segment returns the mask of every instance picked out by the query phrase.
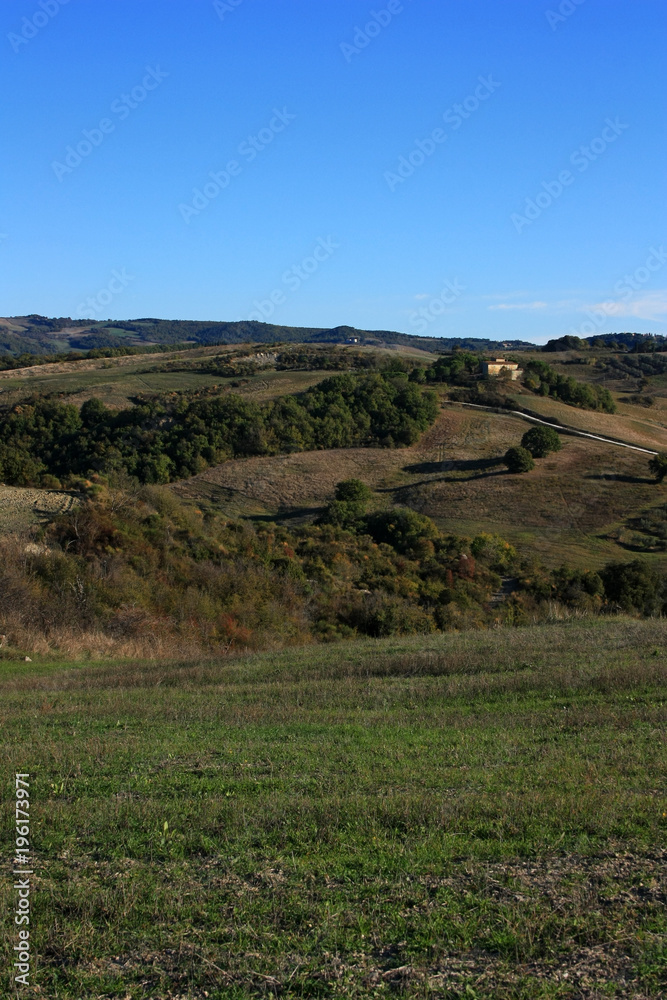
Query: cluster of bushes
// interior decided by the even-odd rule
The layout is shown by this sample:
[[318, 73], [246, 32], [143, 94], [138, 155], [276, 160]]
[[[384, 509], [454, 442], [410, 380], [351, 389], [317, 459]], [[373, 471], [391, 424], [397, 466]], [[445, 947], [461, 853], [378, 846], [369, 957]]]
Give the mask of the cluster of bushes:
[[520, 446], [510, 446], [504, 457], [504, 462], [511, 473], [523, 473], [532, 470], [535, 465], [534, 459], [546, 457], [550, 453], [559, 451], [562, 446], [560, 436], [553, 428], [537, 426], [532, 428], [523, 435]]
[[[649, 551], [667, 551], [667, 504], [663, 504], [637, 516], [629, 521], [629, 525], [635, 532], [631, 537], [628, 547]], [[664, 459], [667, 461], [667, 454]]]
[[357, 446], [399, 447], [412, 444], [435, 420], [438, 405], [433, 393], [424, 391], [403, 374], [334, 375], [298, 396], [288, 396], [261, 404], [234, 394], [201, 397], [189, 394], [157, 397], [123, 410], [113, 412], [96, 399], [87, 400], [79, 411], [75, 406], [41, 398], [17, 405], [0, 415], [0, 481], [11, 484], [56, 486], [71, 476], [122, 470], [145, 483], [162, 483], [192, 475], [230, 458]]
[[630, 355], [626, 354], [620, 357], [612, 356], [596, 361], [596, 368], [608, 373], [611, 377], [622, 378], [635, 378], [639, 379], [654, 376], [664, 375], [667, 371], [667, 357], [663, 354], [646, 354], [640, 353]]
[[587, 570], [575, 570], [563, 567], [548, 574], [538, 572], [524, 578], [516, 602], [527, 610], [544, 602], [557, 601], [564, 606], [588, 613], [600, 611], [611, 613], [621, 612], [647, 616], [667, 615], [667, 575], [653, 564], [638, 559], [628, 563], [611, 562], [598, 572]]
[[[364, 514], [352, 531], [328, 522], [291, 530], [274, 524], [255, 525], [206, 514], [185, 505], [166, 487], [150, 486], [137, 489], [133, 497], [101, 482], [99, 497], [53, 522], [33, 541], [8, 537], [0, 538], [0, 627], [13, 647], [46, 648], [141, 655], [268, 647], [365, 636], [375, 637], [489, 626], [502, 622], [528, 623], [551, 615], [554, 603], [586, 613], [621, 611], [648, 616], [667, 612], [667, 577], [640, 561], [611, 565], [597, 573], [562, 569], [549, 573], [539, 566], [522, 567], [511, 544], [489, 533], [467, 539], [443, 534], [431, 520], [405, 508]], [[500, 586], [500, 574], [517, 577], [517, 590], [509, 601], [497, 605], [491, 598]], [[357, 484], [339, 484], [337, 503], [361, 503]]]
[[379, 354], [349, 349], [303, 345], [299, 345], [288, 348], [282, 348], [278, 353], [276, 360], [276, 370], [329, 370], [333, 371], [356, 370], [378, 370], [389, 367]]
[[426, 377], [429, 382], [437, 382], [455, 385], [466, 385], [470, 383], [473, 375], [478, 374], [480, 369], [480, 356], [468, 351], [458, 351], [451, 354], [439, 357], [426, 371]]
[[103, 485], [99, 499], [54, 521], [36, 542], [21, 545], [7, 538], [0, 541], [0, 627], [13, 645], [26, 644], [29, 636], [54, 644], [87, 636], [87, 645], [114, 643], [116, 648], [156, 644], [179, 651], [179, 642], [202, 647], [259, 647], [362, 635], [377, 636], [414, 633], [483, 623], [489, 618], [486, 606], [502, 572], [516, 560], [516, 552], [504, 541], [488, 534], [469, 540], [443, 535], [430, 520], [408, 511], [397, 510], [376, 515], [363, 532], [350, 532], [330, 524], [312, 525], [291, 531], [273, 524], [258, 526], [204, 514], [184, 505], [165, 487], [144, 487], [133, 500]]
[[558, 374], [545, 362], [535, 360], [527, 363], [525, 367], [526, 374], [525, 385], [539, 395], [552, 397], [568, 404], [583, 408], [611, 413], [616, 412], [616, 405], [610, 392], [603, 386], [580, 382], [570, 376], [565, 376]]

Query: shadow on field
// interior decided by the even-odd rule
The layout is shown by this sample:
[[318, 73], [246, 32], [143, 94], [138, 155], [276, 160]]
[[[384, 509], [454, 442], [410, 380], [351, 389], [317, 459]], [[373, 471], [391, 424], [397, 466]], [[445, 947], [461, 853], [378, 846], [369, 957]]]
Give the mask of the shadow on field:
[[315, 507], [281, 508], [275, 513], [261, 514], [252, 514], [246, 515], [246, 520], [256, 523], [298, 522], [302, 521], [305, 522], [312, 517], [321, 514], [324, 509], [324, 505], [314, 506]]
[[502, 464], [502, 459], [497, 457], [493, 458], [464, 460], [446, 460], [439, 462], [423, 462], [405, 466], [402, 471], [414, 474], [425, 474], [449, 471], [460, 471], [464, 472], [489, 469]]

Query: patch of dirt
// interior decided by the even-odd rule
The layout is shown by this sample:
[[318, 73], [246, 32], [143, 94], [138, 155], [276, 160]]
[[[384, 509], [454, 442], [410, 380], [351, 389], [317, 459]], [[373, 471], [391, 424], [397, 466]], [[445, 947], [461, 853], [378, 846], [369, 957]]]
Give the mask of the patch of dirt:
[[33, 524], [47, 521], [60, 514], [66, 513], [82, 502], [81, 496], [73, 492], [43, 489], [6, 486], [0, 483], [0, 530], [5, 532], [21, 530]]

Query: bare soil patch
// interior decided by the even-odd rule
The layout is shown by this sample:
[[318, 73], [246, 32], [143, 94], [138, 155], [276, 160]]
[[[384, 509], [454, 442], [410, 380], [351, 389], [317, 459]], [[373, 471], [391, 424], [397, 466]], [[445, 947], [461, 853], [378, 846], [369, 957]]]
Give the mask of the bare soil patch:
[[4, 532], [21, 530], [33, 524], [50, 520], [56, 515], [66, 513], [81, 503], [81, 498], [75, 492], [6, 486], [0, 483], [0, 530]]

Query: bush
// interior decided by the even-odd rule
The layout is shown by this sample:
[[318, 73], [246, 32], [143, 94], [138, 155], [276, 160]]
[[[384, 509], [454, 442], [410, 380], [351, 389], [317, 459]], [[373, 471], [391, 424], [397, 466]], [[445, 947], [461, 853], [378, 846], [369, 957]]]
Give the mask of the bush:
[[639, 559], [629, 563], [610, 563], [599, 573], [604, 585], [607, 600], [613, 602], [622, 610], [628, 612], [636, 611], [647, 616], [665, 613], [667, 602], [667, 581], [654, 566]]
[[319, 518], [318, 523], [333, 525], [349, 531], [356, 531], [361, 528], [368, 502], [372, 496], [372, 490], [358, 478], [338, 482], [335, 489], [335, 500], [328, 505], [323, 515]]
[[653, 458], [648, 463], [650, 471], [655, 477], [657, 482], [662, 482], [667, 474], [667, 452], [660, 452]]
[[549, 453], [561, 450], [562, 444], [559, 434], [554, 429], [547, 427], [536, 426], [527, 431], [522, 437], [521, 446], [530, 452], [533, 458], [541, 458], [546, 457]]
[[350, 502], [359, 502], [366, 503], [372, 496], [372, 490], [364, 483], [358, 479], [350, 479], [336, 483], [335, 492], [335, 498], [337, 501]]
[[393, 510], [376, 513], [367, 518], [366, 525], [368, 532], [376, 542], [390, 544], [397, 552], [408, 555], [414, 554], [423, 548], [423, 543], [437, 538], [439, 534], [437, 527], [431, 519], [408, 508], [398, 508]]
[[504, 461], [508, 469], [512, 473], [524, 473], [533, 469], [535, 464], [532, 455], [526, 448], [519, 446], [513, 446], [508, 449], [504, 457]]

